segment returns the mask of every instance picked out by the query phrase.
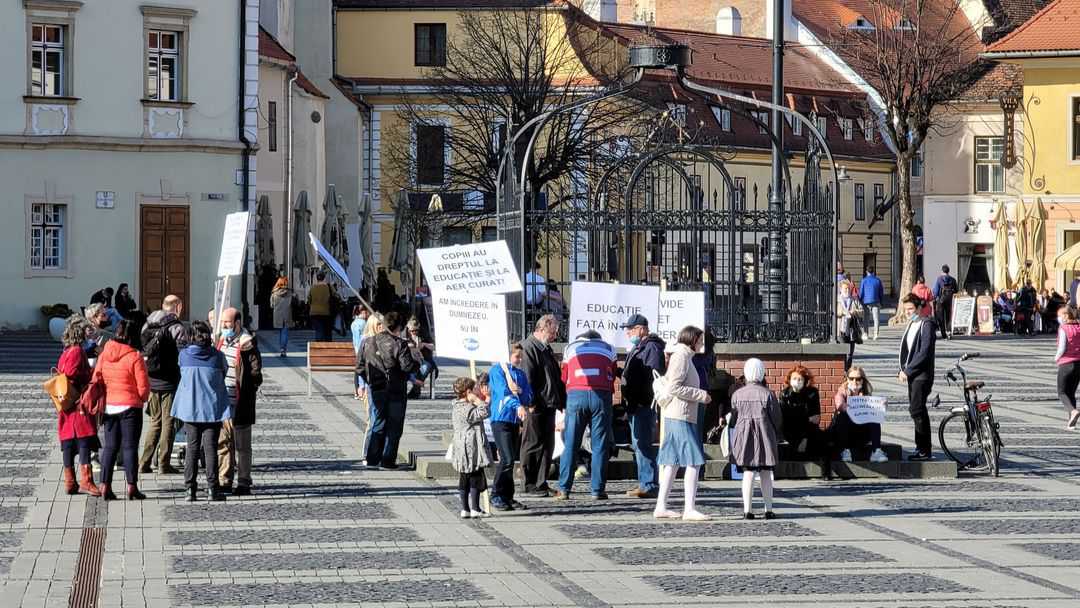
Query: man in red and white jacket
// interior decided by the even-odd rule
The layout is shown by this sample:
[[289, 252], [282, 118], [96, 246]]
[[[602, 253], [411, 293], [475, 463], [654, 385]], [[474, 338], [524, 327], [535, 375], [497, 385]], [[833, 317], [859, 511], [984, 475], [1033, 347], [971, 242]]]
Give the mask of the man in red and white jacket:
[[606, 500], [606, 466], [613, 438], [612, 425], [612, 399], [616, 374], [616, 355], [613, 347], [601, 339], [600, 333], [590, 330], [568, 344], [563, 354], [562, 379], [567, 389], [567, 401], [563, 434], [564, 449], [560, 459], [560, 477], [554, 500], [567, 500], [571, 489], [576, 461], [586, 427], [590, 428], [592, 457], [591, 470], [591, 494], [595, 500]]

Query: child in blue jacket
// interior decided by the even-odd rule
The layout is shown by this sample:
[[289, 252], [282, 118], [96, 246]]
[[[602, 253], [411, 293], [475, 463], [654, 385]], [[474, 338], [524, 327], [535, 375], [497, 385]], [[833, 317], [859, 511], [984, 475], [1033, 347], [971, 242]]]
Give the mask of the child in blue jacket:
[[502, 511], [525, 508], [523, 504], [514, 499], [513, 465], [520, 447], [519, 426], [527, 414], [526, 410], [532, 399], [532, 393], [527, 377], [522, 369], [523, 350], [520, 344], [516, 343], [511, 346], [508, 363], [495, 363], [488, 373], [491, 397], [490, 414], [492, 432], [498, 454], [498, 459], [491, 501], [492, 508]]

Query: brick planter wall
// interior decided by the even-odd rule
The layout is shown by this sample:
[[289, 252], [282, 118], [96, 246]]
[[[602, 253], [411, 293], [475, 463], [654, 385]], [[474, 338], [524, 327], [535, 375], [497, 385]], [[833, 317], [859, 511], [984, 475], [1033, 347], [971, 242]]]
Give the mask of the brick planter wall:
[[837, 390], [846, 379], [844, 372], [844, 359], [848, 349], [847, 344], [811, 344], [768, 343], [764, 344], [717, 344], [715, 348], [718, 367], [726, 370], [735, 377], [742, 375], [745, 361], [750, 358], [759, 358], [766, 364], [766, 385], [776, 393], [783, 388], [787, 372], [798, 363], [810, 370], [814, 377], [814, 384], [820, 393], [822, 414], [820, 425], [823, 430], [830, 424], [834, 410], [833, 397]]

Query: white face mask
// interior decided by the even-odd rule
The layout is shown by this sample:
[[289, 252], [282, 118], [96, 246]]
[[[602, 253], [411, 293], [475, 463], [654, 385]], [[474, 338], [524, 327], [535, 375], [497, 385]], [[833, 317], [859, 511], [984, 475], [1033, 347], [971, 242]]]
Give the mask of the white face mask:
[[854, 381], [849, 380], [847, 383], [847, 387], [849, 391], [854, 392], [858, 392], [861, 387], [861, 383]]
[[792, 389], [796, 392], [800, 392], [805, 385], [805, 379], [799, 376], [793, 376], [790, 381], [790, 385]]

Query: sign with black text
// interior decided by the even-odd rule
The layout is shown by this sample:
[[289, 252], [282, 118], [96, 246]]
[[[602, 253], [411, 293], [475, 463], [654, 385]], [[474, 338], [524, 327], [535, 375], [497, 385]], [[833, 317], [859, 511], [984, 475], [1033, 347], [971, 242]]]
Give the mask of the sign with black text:
[[691, 292], [663, 291], [659, 295], [658, 318], [651, 329], [666, 343], [666, 351], [671, 352], [677, 343], [677, 338], [680, 331], [687, 326], [692, 325], [704, 330], [705, 324], [705, 292]]
[[248, 233], [251, 215], [249, 211], [228, 214], [226, 218], [217, 274], [218, 277], [232, 276], [242, 274], [247, 248]]
[[435, 293], [432, 300], [436, 355], [443, 357], [493, 362], [508, 360], [508, 335], [505, 296], [496, 294], [469, 294]]
[[960, 296], [953, 297], [953, 304], [951, 324], [952, 333], [970, 335], [975, 311], [976, 300], [974, 297]]
[[862, 424], [871, 423], [884, 424], [886, 418], [887, 398], [883, 396], [849, 396], [847, 399], [847, 413], [850, 419], [856, 424]]
[[498, 294], [518, 292], [522, 290], [521, 281], [505, 241], [494, 241], [475, 244], [417, 250], [417, 256], [432, 293], [445, 293], [461, 295]]
[[624, 329], [620, 327], [631, 315], [641, 314], [649, 321], [650, 327], [657, 325], [660, 292], [659, 287], [578, 281], [571, 284], [571, 292], [569, 336], [571, 340], [589, 330], [596, 330], [603, 339], [617, 348], [629, 348], [631, 345]]

